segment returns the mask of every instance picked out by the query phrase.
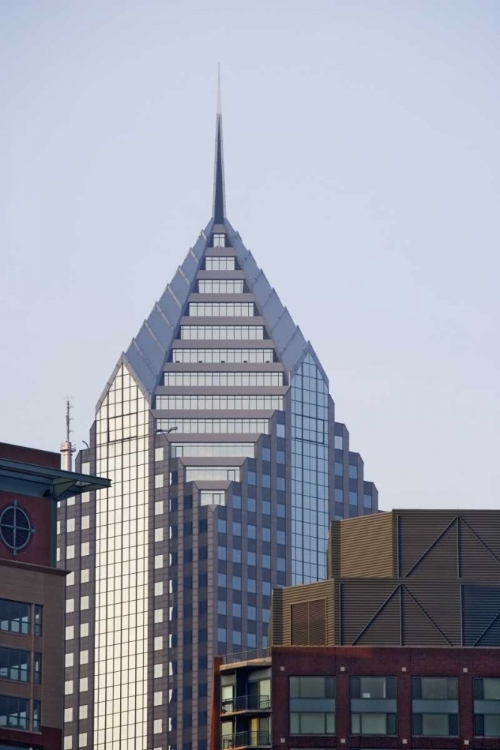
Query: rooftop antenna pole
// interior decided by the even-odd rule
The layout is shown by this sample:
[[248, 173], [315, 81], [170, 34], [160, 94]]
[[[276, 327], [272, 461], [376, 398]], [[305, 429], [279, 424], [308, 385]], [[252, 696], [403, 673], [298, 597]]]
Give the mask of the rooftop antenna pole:
[[72, 471], [72, 455], [77, 450], [71, 441], [71, 423], [72, 419], [71, 414], [72, 405], [69, 397], [66, 401], [66, 440], [61, 445], [60, 451], [63, 458], [63, 469], [67, 471]]

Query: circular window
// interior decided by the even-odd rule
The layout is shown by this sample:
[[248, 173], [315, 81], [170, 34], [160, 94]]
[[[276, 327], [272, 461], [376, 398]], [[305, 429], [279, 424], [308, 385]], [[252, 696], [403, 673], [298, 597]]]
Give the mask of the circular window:
[[0, 514], [0, 538], [5, 545], [15, 553], [23, 549], [29, 542], [34, 530], [31, 525], [29, 517], [25, 511], [15, 502], [15, 503], [4, 508]]

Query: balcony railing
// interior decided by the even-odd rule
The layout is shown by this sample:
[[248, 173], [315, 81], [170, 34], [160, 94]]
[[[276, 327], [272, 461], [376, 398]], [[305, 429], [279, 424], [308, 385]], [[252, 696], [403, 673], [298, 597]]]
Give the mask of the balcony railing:
[[221, 708], [221, 713], [227, 713], [241, 711], [249, 711], [270, 710], [271, 706], [271, 701], [270, 696], [249, 695], [239, 696], [240, 697], [226, 699], [222, 701]]
[[267, 731], [248, 731], [237, 733], [229, 737], [222, 737], [222, 750], [226, 750], [230, 748], [249, 747], [265, 747], [271, 745], [271, 734]]
[[256, 649], [235, 653], [227, 654], [223, 656], [223, 665], [231, 664], [236, 662], [240, 662], [253, 660], [266, 658], [266, 657], [270, 656], [270, 648], [265, 648], [261, 649]]

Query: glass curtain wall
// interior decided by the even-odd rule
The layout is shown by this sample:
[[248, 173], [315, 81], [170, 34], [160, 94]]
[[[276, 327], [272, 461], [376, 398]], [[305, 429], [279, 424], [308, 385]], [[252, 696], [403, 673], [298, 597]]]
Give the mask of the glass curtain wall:
[[292, 501], [292, 585], [312, 582], [326, 578], [326, 549], [328, 529], [328, 388], [312, 356], [308, 353], [292, 380], [291, 389]]
[[97, 415], [97, 474], [112, 479], [111, 488], [97, 492], [96, 541], [96, 602], [95, 606], [96, 648], [94, 683], [94, 747], [116, 750], [124, 747], [147, 750], [147, 628], [148, 482], [148, 406], [125, 367], [121, 366]]

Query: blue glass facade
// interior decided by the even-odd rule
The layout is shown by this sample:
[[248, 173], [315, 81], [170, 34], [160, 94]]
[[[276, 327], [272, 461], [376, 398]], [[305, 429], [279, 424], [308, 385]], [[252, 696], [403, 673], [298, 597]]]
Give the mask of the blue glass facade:
[[328, 409], [328, 387], [311, 354], [307, 354], [291, 382], [291, 502], [292, 524], [292, 584], [308, 583], [326, 578], [326, 551], [329, 517], [329, 490], [328, 445], [329, 426]]

